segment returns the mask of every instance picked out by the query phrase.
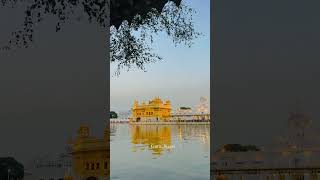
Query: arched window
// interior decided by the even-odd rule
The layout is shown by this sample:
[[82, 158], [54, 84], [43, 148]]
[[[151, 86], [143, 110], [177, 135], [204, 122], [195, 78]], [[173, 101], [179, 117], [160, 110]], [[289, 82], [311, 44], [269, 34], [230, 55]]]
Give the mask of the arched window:
[[106, 161], [104, 164], [104, 169], [107, 169], [108, 165]]

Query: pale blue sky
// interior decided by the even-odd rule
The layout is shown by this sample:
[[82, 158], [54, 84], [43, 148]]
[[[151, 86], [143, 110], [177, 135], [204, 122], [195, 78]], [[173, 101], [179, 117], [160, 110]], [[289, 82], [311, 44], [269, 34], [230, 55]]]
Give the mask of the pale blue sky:
[[[201, 96], [209, 98], [210, 96], [210, 10], [210, 0], [183, 0], [184, 3], [195, 10], [194, 19], [196, 30], [203, 34], [196, 40], [191, 48], [181, 45], [175, 46], [172, 42], [171, 38], [164, 34], [157, 35], [153, 44], [154, 51], [163, 58], [163, 60], [146, 66], [147, 72], [136, 69], [134, 69], [128, 72], [126, 70], [122, 71], [119, 77], [111, 77], [111, 103], [110, 101], [111, 110], [120, 111], [124, 111], [129, 110], [134, 100], [143, 101], [147, 101], [155, 96], [159, 96], [163, 99], [170, 99], [173, 107], [188, 106], [193, 107], [198, 103]], [[113, 73], [113, 65], [111, 65], [111, 73]]]

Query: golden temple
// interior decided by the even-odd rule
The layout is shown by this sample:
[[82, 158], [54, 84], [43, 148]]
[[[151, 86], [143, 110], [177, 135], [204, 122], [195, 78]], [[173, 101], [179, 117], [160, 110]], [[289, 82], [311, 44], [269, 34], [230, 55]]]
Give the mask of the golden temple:
[[110, 160], [109, 149], [110, 151], [109, 142], [109, 132], [106, 127], [104, 133], [104, 138], [98, 138], [90, 136], [90, 130], [88, 126], [83, 123], [78, 130], [77, 138], [71, 143], [72, 165], [72, 173], [65, 176], [65, 179], [72, 180], [103, 180], [108, 178], [110, 174]]
[[135, 122], [152, 121], [168, 121], [171, 116], [171, 104], [169, 100], [163, 102], [159, 97], [155, 97], [155, 98], [148, 102], [148, 104], [144, 103], [143, 101], [140, 105], [136, 99], [134, 102], [134, 104], [131, 110], [132, 110], [132, 115], [130, 119], [131, 122]]

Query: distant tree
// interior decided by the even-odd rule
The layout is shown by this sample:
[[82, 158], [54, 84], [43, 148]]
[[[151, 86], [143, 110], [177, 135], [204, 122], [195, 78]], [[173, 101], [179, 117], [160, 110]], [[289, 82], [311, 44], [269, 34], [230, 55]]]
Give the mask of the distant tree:
[[190, 110], [192, 108], [188, 107], [180, 107], [181, 110]]
[[9, 175], [10, 179], [18, 180], [22, 180], [24, 177], [24, 166], [13, 158], [11, 157], [4, 157], [0, 158], [0, 179], [8, 179], [8, 169], [9, 171]]
[[254, 145], [249, 145], [233, 144], [227, 144], [225, 145], [217, 151], [224, 152], [239, 152], [256, 151], [260, 151], [260, 149]]
[[116, 112], [112, 111], [110, 111], [110, 117], [111, 119], [118, 118], [118, 114]]
[[[161, 60], [160, 56], [152, 52], [152, 48], [150, 46], [153, 42], [153, 35], [164, 31], [168, 36], [172, 38], [173, 43], [178, 44], [184, 43], [186, 45], [191, 46], [193, 39], [197, 37], [199, 33], [195, 31], [192, 16], [194, 11], [182, 3], [181, 0], [87, 0], [33, 0], [29, 1], [17, 0], [1, 0], [3, 6], [10, 5], [14, 6], [21, 1], [30, 3], [25, 12], [25, 16], [23, 28], [14, 32], [8, 44], [1, 49], [8, 50], [14, 48], [26, 48], [30, 46], [34, 39], [34, 31], [36, 26], [50, 15], [57, 18], [55, 30], [59, 32], [65, 23], [81, 19], [80, 17], [85, 17], [92, 23], [96, 23], [111, 33], [110, 42], [110, 52], [111, 62], [116, 63], [117, 67], [115, 74], [119, 75], [121, 69], [126, 68], [128, 70], [134, 67], [145, 70], [145, 64]], [[111, 29], [107, 28], [110, 23]]]

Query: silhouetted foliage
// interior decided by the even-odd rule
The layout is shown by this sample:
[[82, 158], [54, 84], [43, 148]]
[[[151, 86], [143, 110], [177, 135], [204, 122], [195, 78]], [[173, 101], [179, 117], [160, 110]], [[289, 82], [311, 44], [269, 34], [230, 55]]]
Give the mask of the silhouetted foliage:
[[190, 110], [192, 108], [188, 107], [180, 107], [181, 110]]
[[254, 145], [249, 145], [233, 144], [228, 144], [224, 145], [220, 150], [217, 151], [224, 152], [239, 152], [256, 151], [260, 151], [260, 149]]
[[114, 111], [110, 111], [110, 118], [118, 118], [118, 114], [115, 112]]
[[[31, 0], [25, 12], [25, 16], [23, 28], [12, 33], [12, 37], [7, 45], [1, 48], [7, 50], [14, 48], [27, 48], [34, 42], [34, 33], [35, 27], [49, 15], [51, 15], [57, 18], [56, 27], [56, 31], [60, 31], [64, 23], [79, 20], [78, 16], [85, 17], [91, 22], [97, 23], [108, 32], [109, 23], [111, 25], [110, 30], [111, 34], [110, 43], [110, 57], [112, 62], [117, 64], [117, 69], [115, 74], [119, 75], [121, 69], [126, 68], [128, 70], [134, 66], [145, 71], [145, 64], [161, 60], [160, 56], [152, 52], [152, 48], [150, 46], [153, 42], [153, 35], [163, 31], [170, 37], [175, 45], [183, 43], [189, 46], [192, 44], [192, 40], [200, 34], [195, 31], [192, 19], [193, 10], [182, 3], [181, 0], [110, 0], [82, 0]], [[13, 5], [17, 4], [18, 0], [1, 0], [3, 7], [9, 4]], [[109, 12], [109, 6], [111, 13]], [[108, 21], [110, 16], [110, 22]]]
[[10, 179], [22, 180], [24, 176], [24, 166], [13, 158], [11, 157], [3, 157], [1, 158], [0, 159], [0, 179], [8, 179], [8, 168], [9, 170], [9, 175]]
[[[153, 43], [153, 35], [163, 31], [172, 38], [173, 43], [176, 45], [183, 43], [189, 47], [192, 45], [193, 39], [197, 37], [199, 33], [195, 31], [192, 19], [192, 15], [194, 11], [183, 4], [179, 6], [175, 6], [175, 4], [171, 2], [166, 4], [161, 12], [155, 9], [153, 9], [143, 16], [137, 15], [132, 19], [131, 23], [124, 21], [118, 29], [115, 27], [111, 27], [111, 33], [110, 46], [111, 52], [110, 54], [112, 62], [116, 62], [118, 64], [116, 74], [119, 74], [121, 69], [125, 67], [129, 69], [133, 66], [137, 67], [140, 69], [145, 70], [144, 65], [150, 63], [158, 61], [162, 59], [161, 57], [154, 53], [152, 53], [152, 49], [149, 45]], [[133, 34], [133, 32], [139, 32], [139, 36]]]

